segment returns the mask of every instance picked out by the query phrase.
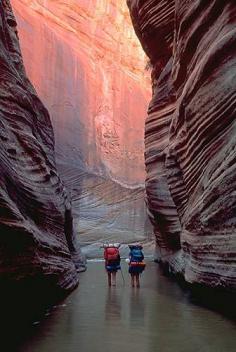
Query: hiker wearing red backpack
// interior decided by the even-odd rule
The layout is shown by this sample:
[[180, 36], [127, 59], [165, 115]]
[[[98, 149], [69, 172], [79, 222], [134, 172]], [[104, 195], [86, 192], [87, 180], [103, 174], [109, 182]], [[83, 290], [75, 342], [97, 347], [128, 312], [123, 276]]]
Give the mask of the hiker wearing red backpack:
[[129, 272], [131, 276], [131, 284], [133, 288], [136, 284], [136, 287], [140, 287], [140, 282], [139, 278], [141, 273], [143, 272], [145, 268], [144, 257], [142, 250], [142, 246], [140, 245], [129, 245], [130, 250], [129, 257]]
[[103, 245], [104, 251], [105, 267], [107, 272], [108, 278], [108, 285], [111, 286], [111, 285], [115, 286], [116, 284], [116, 275], [117, 271], [121, 269], [120, 265], [120, 261], [119, 244], [110, 244], [108, 245]]

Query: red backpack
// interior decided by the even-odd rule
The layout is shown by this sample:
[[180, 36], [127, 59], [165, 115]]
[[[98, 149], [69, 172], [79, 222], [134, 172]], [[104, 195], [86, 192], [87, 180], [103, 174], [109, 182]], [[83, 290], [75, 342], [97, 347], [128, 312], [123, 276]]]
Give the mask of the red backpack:
[[105, 250], [105, 259], [108, 261], [119, 260], [119, 252], [118, 248], [114, 247], [107, 247]]

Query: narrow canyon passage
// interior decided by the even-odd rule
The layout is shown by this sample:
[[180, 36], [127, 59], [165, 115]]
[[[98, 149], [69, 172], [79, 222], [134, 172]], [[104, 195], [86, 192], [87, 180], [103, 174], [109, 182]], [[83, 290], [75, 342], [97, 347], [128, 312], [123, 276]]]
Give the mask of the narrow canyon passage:
[[236, 342], [235, 323], [215, 312], [198, 306], [190, 302], [187, 292], [183, 291], [176, 282], [170, 280], [162, 275], [157, 265], [152, 262], [148, 262], [147, 268], [141, 279], [141, 286], [139, 290], [131, 288], [127, 270], [127, 262], [122, 264], [125, 282], [125, 286], [119, 272], [117, 287], [108, 288], [102, 262], [88, 262], [88, 271], [80, 275], [80, 288], [75, 291], [63, 302], [45, 313], [46, 317], [34, 324], [33, 330], [18, 350], [20, 352], [47, 352], [51, 351], [64, 352], [75, 352], [79, 351], [94, 352], [118, 352], [122, 351], [149, 352], [157, 351], [171, 352], [175, 351], [188, 352], [234, 352]]
[[[236, 305], [227, 299], [236, 292], [236, 138], [236, 60], [235, 41], [236, 7], [232, 1], [213, 0], [211, 8], [202, 0], [60, 0], [3, 0], [0, 5], [0, 273], [1, 351], [5, 352], [142, 352], [234, 352], [236, 344]], [[131, 289], [127, 263], [123, 260], [116, 287], [108, 288], [104, 264], [101, 258], [105, 243], [120, 243], [120, 257], [128, 258], [128, 244], [142, 243], [147, 268], [141, 277], [141, 289]], [[121, 260], [117, 252], [112, 258], [105, 257], [108, 271]], [[219, 294], [224, 295], [221, 304], [230, 308], [232, 312], [212, 306]], [[142, 259], [130, 255], [131, 268], [143, 267]], [[160, 268], [181, 280], [182, 286], [164, 275]], [[201, 304], [192, 297], [192, 292], [201, 294]]]

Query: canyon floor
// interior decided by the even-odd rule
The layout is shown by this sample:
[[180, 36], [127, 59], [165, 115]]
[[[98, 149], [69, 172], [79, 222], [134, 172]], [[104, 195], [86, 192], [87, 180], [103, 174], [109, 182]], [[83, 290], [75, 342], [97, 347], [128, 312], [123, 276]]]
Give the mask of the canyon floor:
[[87, 271], [80, 276], [80, 287], [63, 301], [43, 313], [41, 317], [32, 323], [25, 337], [19, 336], [19, 331], [14, 333], [14, 339], [18, 347], [7, 350], [22, 352], [46, 352], [50, 351], [65, 352], [75, 352], [79, 351], [94, 352], [118, 352], [122, 351], [151, 352], [171, 352], [175, 351], [188, 352], [235, 352], [236, 336], [236, 326], [234, 321], [211, 309], [207, 309], [193, 302], [190, 298], [189, 291], [182, 288], [175, 282], [166, 277], [162, 274], [158, 265], [152, 262], [147, 262], [147, 267], [141, 279], [141, 289], [131, 289], [127, 269], [127, 263], [123, 260], [122, 267], [125, 284], [119, 272], [117, 286], [109, 289], [107, 285], [103, 261], [89, 261]]

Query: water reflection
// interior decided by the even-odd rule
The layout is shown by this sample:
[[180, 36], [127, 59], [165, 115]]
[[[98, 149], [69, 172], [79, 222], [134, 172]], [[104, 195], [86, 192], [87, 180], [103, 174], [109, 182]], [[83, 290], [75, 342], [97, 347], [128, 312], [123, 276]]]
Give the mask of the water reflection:
[[[187, 295], [177, 284], [157, 272], [157, 266], [153, 263], [149, 263], [142, 278], [141, 289], [131, 288], [127, 269], [124, 273], [126, 285], [118, 276], [117, 286], [108, 289], [103, 265], [89, 264], [87, 273], [81, 274], [80, 287], [62, 304], [50, 311], [50, 315], [38, 325], [35, 326], [31, 336], [27, 336], [21, 349], [13, 350], [7, 349], [3, 351], [40, 352], [49, 351], [66, 352], [122, 352], [130, 351], [141, 352], [171, 352], [175, 351], [188, 352], [235, 352], [236, 340], [236, 334], [235, 323], [214, 312], [192, 304]], [[16, 336], [16, 332], [12, 331], [12, 336]]]
[[108, 322], [112, 321], [116, 321], [121, 320], [121, 312], [122, 310], [120, 296], [119, 297], [115, 287], [109, 287], [107, 291], [107, 293], [105, 305], [105, 320]]
[[143, 327], [145, 322], [145, 313], [146, 305], [145, 300], [143, 296], [143, 292], [140, 289], [134, 288], [131, 291], [129, 298], [129, 304], [130, 312], [129, 317], [130, 327]]

